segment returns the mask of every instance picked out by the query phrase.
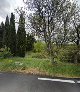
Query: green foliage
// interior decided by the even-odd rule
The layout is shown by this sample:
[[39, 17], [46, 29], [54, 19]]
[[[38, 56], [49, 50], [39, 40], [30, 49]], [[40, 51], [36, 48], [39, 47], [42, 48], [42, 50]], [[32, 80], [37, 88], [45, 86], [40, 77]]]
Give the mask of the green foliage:
[[9, 21], [9, 17], [7, 15], [5, 23], [5, 29], [3, 37], [3, 45], [7, 47], [8, 48], [10, 48], [10, 50], [13, 56], [17, 55], [16, 54], [16, 36], [15, 23], [15, 17], [13, 13], [11, 13], [10, 23]]
[[25, 57], [26, 47], [26, 37], [25, 24], [25, 20], [23, 16], [23, 14], [20, 15], [20, 16], [18, 29], [17, 34], [17, 55], [21, 57]]
[[5, 29], [4, 23], [2, 22], [1, 21], [0, 30], [0, 48], [4, 47], [3, 46], [3, 37]]
[[5, 44], [8, 49], [10, 45], [10, 28], [9, 17], [7, 15], [5, 23], [5, 29], [4, 33], [3, 42], [4, 46], [5, 46]]
[[44, 52], [46, 51], [46, 44], [43, 42], [38, 41], [38, 43], [37, 41], [34, 45], [34, 52], [39, 52], [37, 53]]
[[2, 48], [2, 44], [3, 34], [3, 30], [1, 29], [1, 25], [0, 27], [0, 48]]
[[[79, 52], [80, 54], [79, 49], [76, 45], [71, 45], [63, 47], [60, 49], [59, 50], [57, 54], [57, 57], [56, 57], [59, 61], [64, 62], [75, 63], [80, 63], [80, 56]], [[77, 59], [77, 62], [76, 61]]]
[[16, 54], [16, 35], [15, 22], [15, 17], [13, 13], [11, 13], [10, 24], [10, 31], [9, 35], [10, 37], [9, 38], [10, 42], [9, 45], [10, 43], [9, 49], [10, 47], [11, 52], [13, 55], [14, 57]]
[[9, 52], [6, 47], [5, 49], [3, 49], [0, 53], [0, 58], [8, 58], [12, 57], [12, 55], [9, 49]]
[[38, 58], [42, 59], [43, 58], [49, 58], [49, 56], [47, 52], [46, 45], [44, 42], [36, 41], [38, 42], [34, 43], [34, 51], [33, 49], [34, 54], [32, 54], [32, 58]]
[[33, 58], [43, 59], [46, 58], [44, 59], [49, 58], [48, 53], [46, 52], [41, 52], [39, 53], [32, 53], [31, 56]]
[[34, 49], [34, 45], [35, 39], [32, 35], [28, 34], [27, 33], [26, 42], [26, 51], [30, 51]]
[[31, 73], [38, 74], [42, 75], [40, 74], [45, 75], [51, 76], [64, 77], [70, 77], [68, 78], [73, 77], [80, 77], [80, 65], [79, 64], [77, 65], [78, 64], [74, 65], [76, 64], [64, 63], [59, 63], [52, 65], [52, 63], [47, 59], [42, 59], [27, 57], [29, 58], [24, 57], [26, 58], [14, 57], [12, 58], [4, 59], [0, 59], [0, 70], [5, 71], [16, 71], [14, 72], [18, 71], [16, 72], [22, 72], [20, 71], [27, 73]]

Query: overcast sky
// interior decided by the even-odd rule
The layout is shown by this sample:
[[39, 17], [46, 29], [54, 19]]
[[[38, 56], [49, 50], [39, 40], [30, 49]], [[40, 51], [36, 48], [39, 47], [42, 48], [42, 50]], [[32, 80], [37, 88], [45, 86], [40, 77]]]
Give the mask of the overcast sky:
[[[9, 15], [10, 17], [10, 13], [15, 11], [13, 10], [16, 9], [18, 7], [20, 7], [24, 5], [23, 2], [23, 0], [0, 0], [0, 22], [5, 21], [6, 15]], [[77, 0], [79, 4], [80, 4], [80, 0]]]
[[17, 8], [17, 7], [21, 7], [25, 4], [23, 4], [23, 0], [0, 0], [0, 22], [5, 21], [6, 16], [9, 15], [10, 17], [10, 13], [15, 11], [13, 10]]

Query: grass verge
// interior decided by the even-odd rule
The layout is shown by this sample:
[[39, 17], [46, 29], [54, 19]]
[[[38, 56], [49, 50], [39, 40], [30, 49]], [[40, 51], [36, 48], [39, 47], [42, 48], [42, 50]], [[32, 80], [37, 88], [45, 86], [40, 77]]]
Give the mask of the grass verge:
[[78, 64], [79, 65], [75, 64], [77, 65], [72, 64], [64, 63], [53, 64], [52, 66], [51, 62], [47, 59], [42, 59], [27, 57], [23, 58], [15, 57], [14, 58], [4, 59], [0, 59], [0, 70], [3, 71], [19, 72], [26, 73], [34, 74], [43, 75], [51, 76], [52, 77], [57, 76], [55, 77], [60, 77], [75, 78], [80, 78], [80, 65]]

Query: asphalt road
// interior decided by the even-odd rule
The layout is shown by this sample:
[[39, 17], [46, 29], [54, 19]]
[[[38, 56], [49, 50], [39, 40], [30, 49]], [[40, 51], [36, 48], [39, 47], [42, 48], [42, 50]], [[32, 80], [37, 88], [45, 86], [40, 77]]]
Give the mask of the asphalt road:
[[[67, 80], [73, 80], [74, 82], [75, 83], [62, 82], [60, 81], [56, 81], [52, 80], [54, 81], [46, 80], [41, 80], [38, 78], [42, 78], [44, 77], [31, 75], [25, 74], [10, 73], [0, 73], [0, 92], [80, 92], [80, 83], [78, 83], [76, 82], [80, 80], [78, 79], [66, 79]], [[66, 80], [64, 79], [62, 79], [62, 80]], [[56, 77], [55, 79], [57, 79]]]

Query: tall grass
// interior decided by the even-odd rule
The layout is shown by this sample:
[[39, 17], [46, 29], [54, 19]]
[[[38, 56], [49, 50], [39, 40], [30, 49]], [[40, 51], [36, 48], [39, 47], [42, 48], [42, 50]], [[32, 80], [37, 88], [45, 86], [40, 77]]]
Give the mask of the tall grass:
[[36, 74], [38, 73], [39, 74], [51, 76], [64, 77], [80, 77], [80, 65], [79, 64], [77, 65], [78, 64], [74, 65], [76, 64], [64, 63], [59, 63], [52, 65], [52, 63], [48, 60], [50, 59], [42, 59], [27, 57], [23, 58], [15, 57], [14, 58], [2, 59], [0, 59], [0, 70], [3, 71], [13, 71], [24, 72], [22, 71], [29, 73], [27, 72], [32, 73], [32, 72]]

